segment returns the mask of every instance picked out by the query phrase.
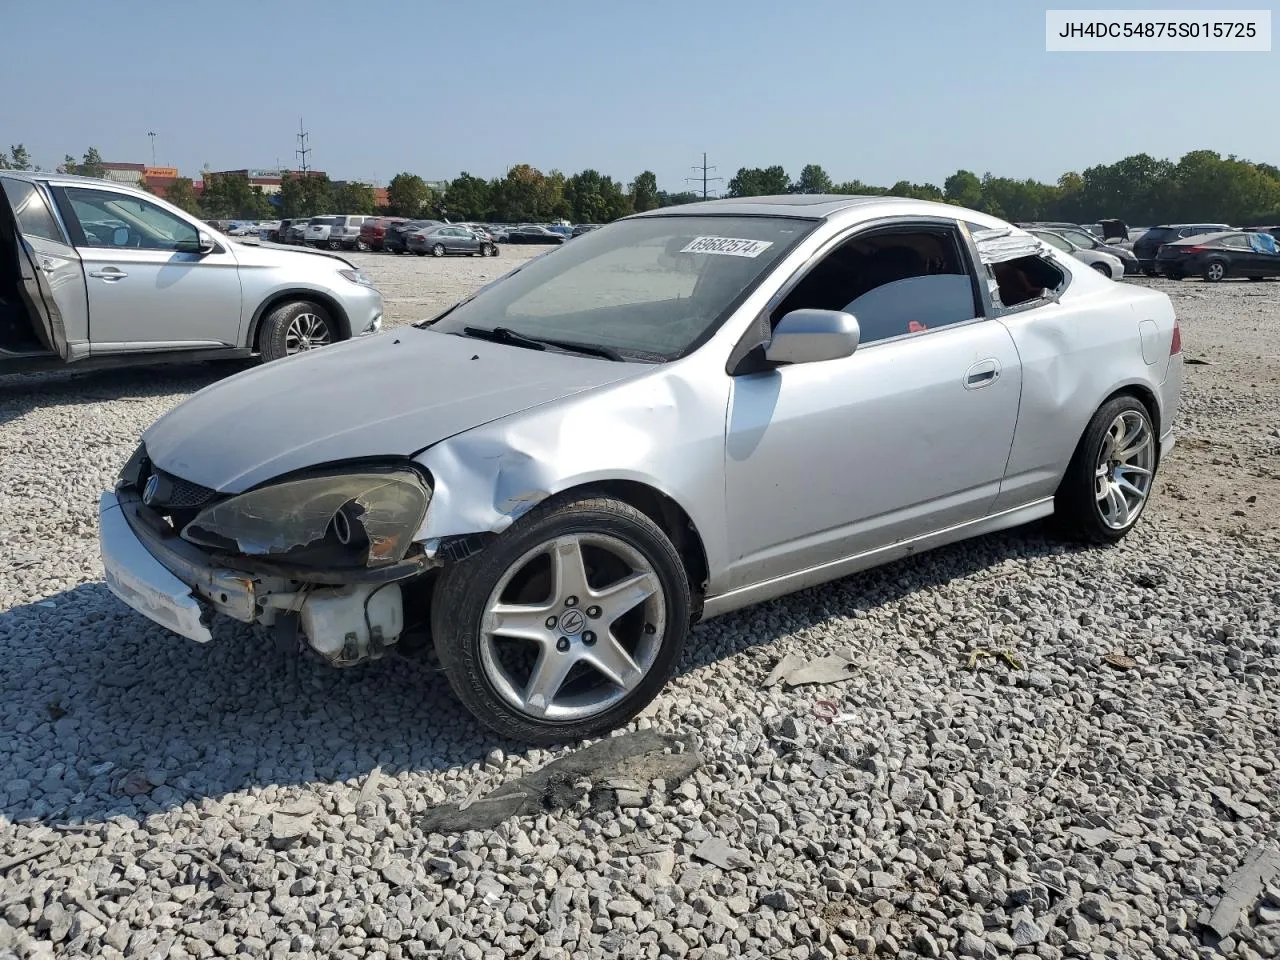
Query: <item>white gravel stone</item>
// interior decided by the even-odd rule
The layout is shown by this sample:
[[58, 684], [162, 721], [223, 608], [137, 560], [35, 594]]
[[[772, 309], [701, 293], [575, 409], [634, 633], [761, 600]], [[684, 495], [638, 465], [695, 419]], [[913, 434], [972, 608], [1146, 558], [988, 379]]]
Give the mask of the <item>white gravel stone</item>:
[[[591, 803], [451, 836], [423, 835], [415, 819], [430, 806], [479, 795], [560, 755], [492, 739], [455, 702], [444, 679], [422, 660], [389, 658], [346, 672], [275, 651], [266, 635], [224, 622], [206, 647], [179, 640], [118, 604], [102, 584], [95, 504], [149, 422], [234, 367], [206, 366], [0, 378], [0, 864], [27, 857], [2, 872], [0, 956], [85, 958], [286, 957], [800, 957], [868, 953], [974, 957], [1033, 956], [1280, 956], [1280, 880], [1275, 880], [1216, 947], [1197, 924], [1252, 848], [1276, 840], [1280, 697], [1280, 431], [1280, 283], [1152, 283], [1175, 297], [1187, 355], [1214, 361], [1186, 367], [1179, 445], [1161, 469], [1152, 506], [1138, 528], [1115, 549], [1078, 551], [1032, 528], [958, 545], [700, 625], [678, 674], [643, 724], [697, 735], [705, 766], [673, 791], [645, 783], [642, 807], [596, 811]], [[389, 327], [432, 314], [529, 254], [505, 248], [499, 261], [355, 255], [387, 295]], [[848, 679], [834, 687], [765, 688], [763, 681], [779, 657], [821, 658], [852, 647], [858, 659]], [[832, 726], [813, 713], [816, 699], [832, 697], [856, 720]], [[968, 651], [1010, 648], [1027, 669], [987, 659], [967, 670]], [[1134, 657], [1138, 668], [1117, 671], [1102, 662], [1112, 652]]]

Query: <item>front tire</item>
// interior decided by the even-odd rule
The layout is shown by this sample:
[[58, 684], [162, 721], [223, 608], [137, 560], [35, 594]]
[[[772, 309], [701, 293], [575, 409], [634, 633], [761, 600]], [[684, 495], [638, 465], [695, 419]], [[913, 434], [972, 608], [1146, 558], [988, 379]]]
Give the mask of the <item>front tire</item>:
[[1113, 275], [1109, 266], [1102, 262], [1095, 262], [1090, 265], [1098, 272], [1109, 279], [1111, 279]]
[[1106, 403], [1095, 413], [1081, 439], [1056, 494], [1055, 511], [1059, 525], [1068, 536], [1090, 543], [1114, 543], [1123, 538], [1138, 521], [1149, 498], [1158, 462], [1158, 441], [1147, 408], [1133, 396], [1122, 395]]
[[269, 362], [299, 353], [328, 346], [338, 340], [337, 326], [327, 310], [318, 303], [306, 301], [293, 301], [274, 308], [263, 320], [259, 336], [259, 351], [264, 362]]
[[525, 742], [552, 743], [598, 736], [627, 722], [658, 694], [677, 664], [690, 631], [692, 602], [687, 574], [672, 541], [649, 517], [622, 501], [602, 496], [544, 503], [519, 520], [492, 545], [468, 559], [443, 567], [431, 603], [434, 646], [456, 694], [474, 716], [500, 735]]

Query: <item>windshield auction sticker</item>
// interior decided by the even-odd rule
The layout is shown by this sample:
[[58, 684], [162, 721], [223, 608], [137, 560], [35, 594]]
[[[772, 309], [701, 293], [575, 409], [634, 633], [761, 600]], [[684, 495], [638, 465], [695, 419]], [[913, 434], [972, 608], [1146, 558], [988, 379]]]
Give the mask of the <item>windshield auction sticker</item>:
[[773, 245], [772, 241], [764, 241], [713, 236], [696, 237], [679, 252], [694, 254], [714, 254], [752, 258], [756, 257]]

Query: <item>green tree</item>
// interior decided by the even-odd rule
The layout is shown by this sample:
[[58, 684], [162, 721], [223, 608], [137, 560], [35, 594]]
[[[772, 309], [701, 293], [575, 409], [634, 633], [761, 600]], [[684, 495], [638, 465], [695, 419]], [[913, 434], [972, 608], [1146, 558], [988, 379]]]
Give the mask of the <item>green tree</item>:
[[11, 145], [8, 157], [0, 150], [0, 168], [4, 168], [22, 171], [31, 170], [33, 166], [28, 152], [24, 144]]
[[969, 170], [959, 169], [944, 181], [944, 196], [947, 201], [964, 207], [975, 208], [982, 202], [982, 184], [978, 176]]
[[509, 169], [506, 177], [490, 182], [495, 218], [503, 222], [514, 223], [533, 221], [541, 218], [541, 209], [547, 199], [544, 184], [546, 177], [542, 172], [527, 164], [518, 164]]
[[676, 193], [669, 193], [665, 191], [659, 191], [657, 197], [657, 204], [659, 208], [682, 205], [691, 203], [698, 202], [703, 198], [694, 191], [684, 191]]
[[374, 191], [371, 186], [357, 182], [346, 182], [335, 191], [334, 203], [337, 210], [344, 214], [368, 215], [374, 213], [376, 205]]
[[833, 192], [833, 184], [831, 178], [821, 166], [816, 164], [808, 164], [803, 168], [799, 177], [796, 182], [792, 184], [791, 191], [800, 194], [829, 194]]
[[736, 175], [729, 181], [728, 192], [730, 197], [771, 196], [788, 193], [792, 185], [783, 167], [776, 165], [766, 168], [740, 168]]
[[387, 207], [391, 215], [413, 218], [421, 216], [424, 209], [433, 197], [432, 191], [420, 176], [406, 172], [398, 173], [390, 182], [387, 191], [388, 200]]
[[490, 202], [489, 183], [464, 171], [449, 184], [444, 201], [454, 217], [460, 220], [485, 220], [489, 218]]
[[623, 215], [628, 211], [629, 199], [622, 191], [621, 185], [596, 170], [589, 169], [576, 174], [567, 181], [564, 193], [570, 209], [570, 217], [576, 222], [605, 223]]
[[103, 161], [96, 147], [91, 146], [85, 152], [82, 163], [78, 167], [77, 173], [83, 176], [103, 179], [106, 173]]
[[250, 184], [247, 176], [242, 174], [205, 174], [204, 189], [201, 206], [207, 217], [214, 219], [263, 219], [270, 216], [273, 209], [261, 188]]
[[884, 196], [887, 192], [886, 188], [869, 185], [857, 179], [843, 182], [832, 188], [835, 193], [841, 195], [864, 196]]
[[651, 171], [645, 170], [637, 176], [631, 185], [630, 189], [632, 209], [636, 212], [642, 212], [657, 208], [659, 204], [659, 193], [657, 185], [656, 175]]
[[189, 213], [199, 217], [204, 214], [190, 178], [180, 177], [165, 188], [165, 199], [169, 202]]

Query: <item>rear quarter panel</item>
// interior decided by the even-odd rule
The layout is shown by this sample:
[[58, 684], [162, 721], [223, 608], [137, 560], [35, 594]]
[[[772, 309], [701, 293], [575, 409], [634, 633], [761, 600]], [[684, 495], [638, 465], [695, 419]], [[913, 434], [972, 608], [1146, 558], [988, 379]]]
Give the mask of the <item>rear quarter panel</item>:
[[[1060, 302], [1001, 318], [1016, 342], [1023, 373], [1023, 391], [1005, 479], [995, 509], [1004, 510], [1054, 494], [1087, 424], [1106, 399], [1124, 388], [1136, 389], [1156, 406], [1159, 433], [1168, 431], [1176, 405], [1176, 389], [1164, 389], [1170, 363], [1169, 351], [1175, 319], [1170, 298], [1150, 289], [1111, 282], [1078, 262], [1073, 269], [1073, 280]], [[1148, 346], [1144, 355], [1144, 331]]]

